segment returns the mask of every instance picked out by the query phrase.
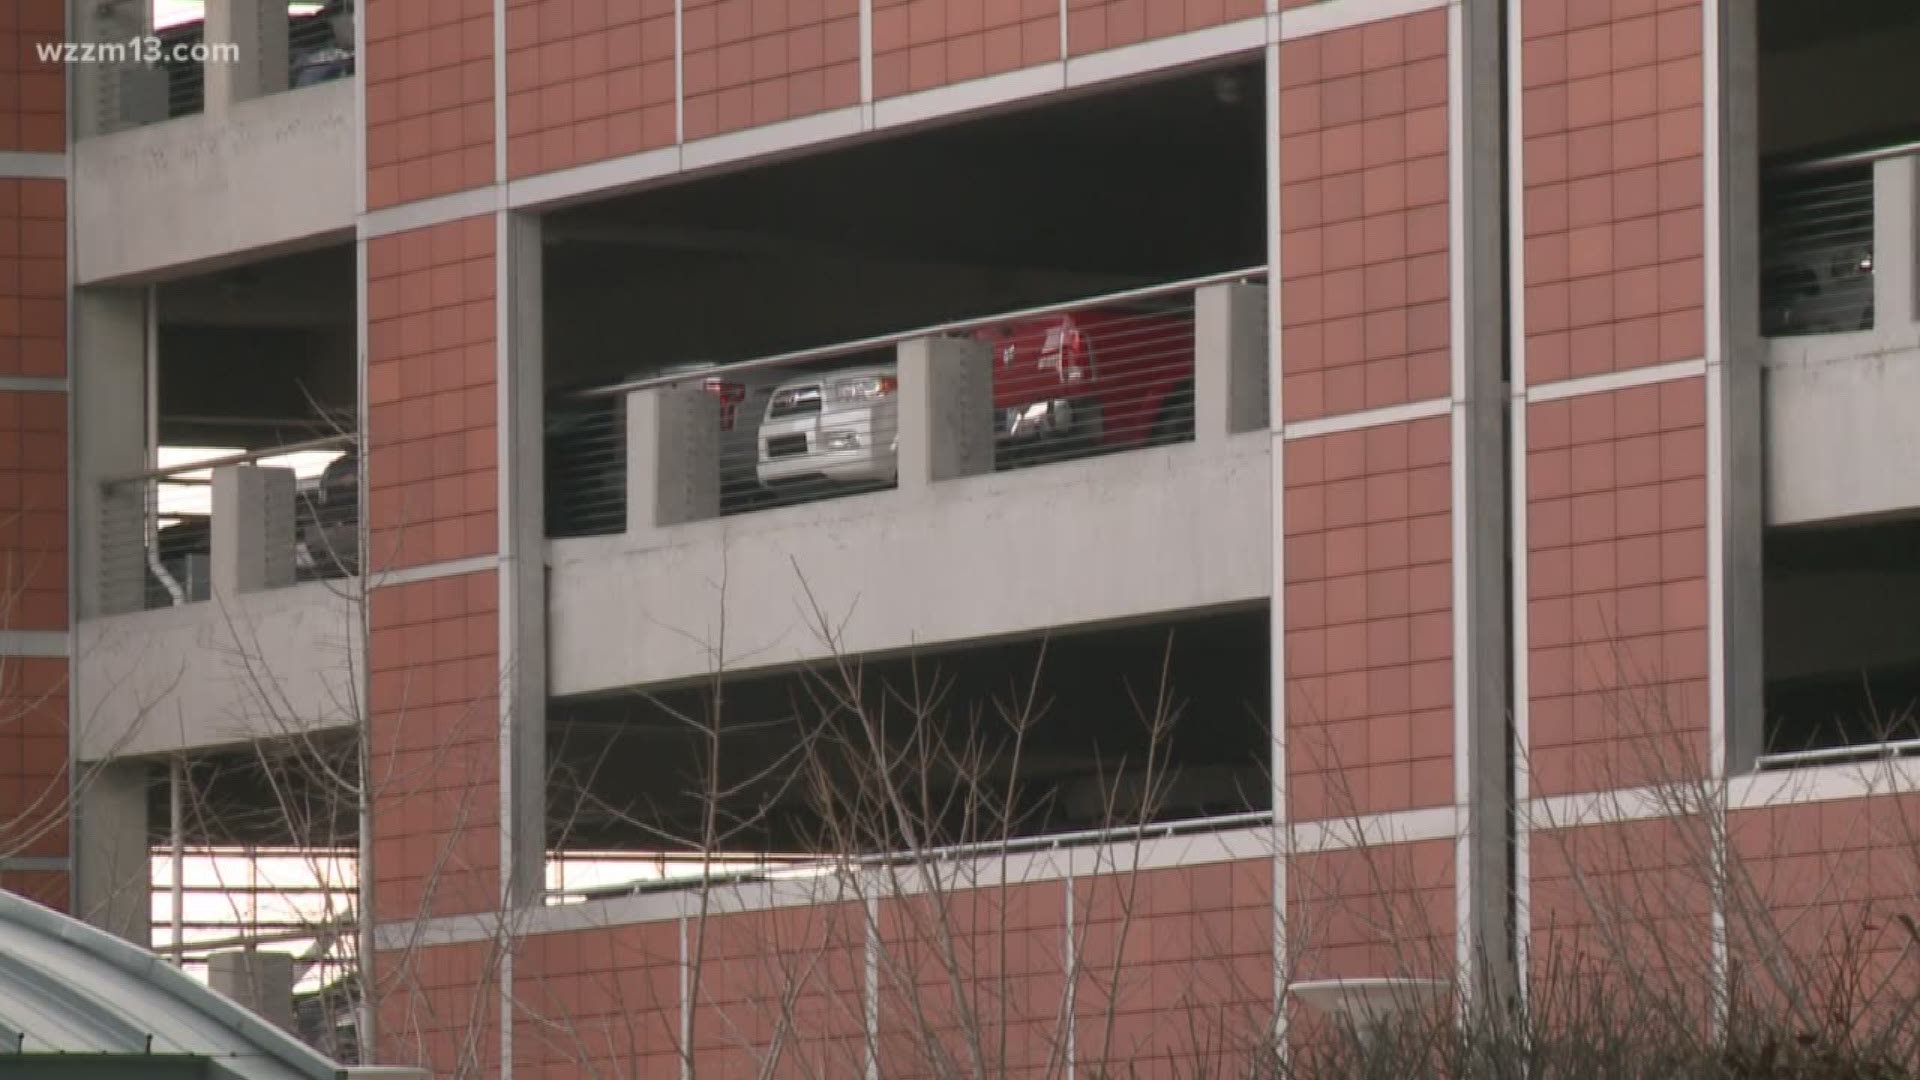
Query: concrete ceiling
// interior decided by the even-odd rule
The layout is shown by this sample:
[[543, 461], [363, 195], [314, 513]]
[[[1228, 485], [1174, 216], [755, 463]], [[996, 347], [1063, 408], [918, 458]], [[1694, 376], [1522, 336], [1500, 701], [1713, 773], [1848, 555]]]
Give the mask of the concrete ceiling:
[[1011, 268], [1178, 276], [1265, 261], [1263, 103], [1260, 66], [1243, 64], [1066, 100], [572, 209], [549, 218], [552, 236], [575, 244], [589, 240], [669, 251], [696, 245], [714, 250], [852, 253], [874, 258]]

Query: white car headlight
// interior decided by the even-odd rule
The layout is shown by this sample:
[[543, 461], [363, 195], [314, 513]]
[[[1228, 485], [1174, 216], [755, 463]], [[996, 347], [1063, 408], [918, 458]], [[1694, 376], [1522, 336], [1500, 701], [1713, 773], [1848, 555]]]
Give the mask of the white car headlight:
[[834, 400], [839, 403], [855, 403], [875, 401], [892, 395], [897, 389], [897, 377], [889, 375], [865, 375], [836, 380], [831, 385]]

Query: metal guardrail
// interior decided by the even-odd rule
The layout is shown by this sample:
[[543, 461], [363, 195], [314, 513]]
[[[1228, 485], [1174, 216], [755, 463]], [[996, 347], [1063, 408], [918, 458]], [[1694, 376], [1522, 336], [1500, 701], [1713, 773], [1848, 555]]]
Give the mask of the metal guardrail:
[[977, 343], [990, 372], [995, 469], [1007, 469], [1189, 440], [1193, 437], [1194, 292], [1206, 286], [1265, 278], [1265, 267], [1253, 267], [1069, 301], [959, 320], [729, 364], [680, 369], [565, 394], [549, 413], [547, 436], [548, 536], [616, 535], [626, 530], [626, 399], [633, 390], [697, 386], [716, 396], [720, 419], [718, 463], [719, 513], [726, 515], [889, 488], [896, 485], [899, 429], [897, 352], [900, 344], [928, 338], [965, 338]]
[[212, 473], [215, 469], [251, 465], [313, 450], [345, 450], [320, 477], [295, 487], [292, 550], [283, 553], [295, 581], [321, 580], [357, 574], [360, 530], [357, 436], [339, 435], [108, 478], [101, 483], [100, 525], [100, 614], [118, 614], [201, 601], [210, 598], [213, 567]]
[[[1145, 841], [1273, 825], [1276, 816], [1270, 810], [1249, 812], [1138, 825], [1047, 834], [960, 845], [935, 846], [918, 852], [885, 852], [868, 855], [789, 862], [778, 865], [724, 873], [695, 874], [603, 888], [549, 892], [548, 905], [680, 891], [697, 887], [718, 887], [843, 874], [890, 867], [951, 863], [967, 859], [999, 857]], [[751, 859], [720, 854], [708, 859], [708, 864], [737, 864]]]
[[1764, 171], [1761, 192], [1761, 298], [1762, 334], [1775, 337], [1862, 331], [1874, 329], [1875, 223], [1875, 167], [1878, 162], [1920, 153], [1920, 140], [1834, 155], [1774, 164]]
[[159, 32], [158, 36], [163, 53], [157, 66], [165, 73], [167, 90], [166, 117], [170, 119], [202, 113], [205, 108], [206, 60], [193, 56], [193, 47], [205, 45], [204, 23], [192, 23]]
[[1783, 752], [1760, 755], [1755, 763], [1760, 771], [1772, 771], [1819, 765], [1858, 763], [1890, 760], [1920, 755], [1920, 739], [1901, 740], [1847, 745], [1800, 751]]

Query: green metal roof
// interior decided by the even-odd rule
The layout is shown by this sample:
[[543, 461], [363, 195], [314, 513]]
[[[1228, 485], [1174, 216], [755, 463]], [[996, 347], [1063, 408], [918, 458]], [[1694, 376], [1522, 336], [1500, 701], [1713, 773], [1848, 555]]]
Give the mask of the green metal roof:
[[211, 1080], [334, 1080], [350, 1073], [285, 1032], [137, 946], [21, 897], [0, 891], [0, 1075], [205, 1077]]

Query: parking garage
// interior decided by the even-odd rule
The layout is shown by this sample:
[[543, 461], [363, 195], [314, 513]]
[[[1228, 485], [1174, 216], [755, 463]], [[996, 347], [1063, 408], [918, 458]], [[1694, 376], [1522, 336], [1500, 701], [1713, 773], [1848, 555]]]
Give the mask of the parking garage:
[[[546, 381], [551, 392], [547, 484], [550, 535], [566, 537], [624, 532], [627, 383], [676, 377], [712, 396], [717, 417], [717, 515], [889, 488], [898, 484], [898, 336], [931, 325], [968, 344], [966, 363], [993, 372], [972, 404], [992, 426], [993, 468], [1005, 469], [1192, 438], [1194, 289], [1157, 287], [1265, 264], [1261, 67], [1240, 62], [559, 211], [545, 217]], [[770, 358], [776, 362], [715, 375], [708, 368]]]
[[135, 299], [148, 310], [145, 470], [125, 470], [105, 482], [98, 586], [104, 614], [205, 601], [211, 596], [215, 498], [212, 465], [253, 465], [277, 478], [289, 514], [269, 561], [274, 584], [337, 578], [355, 569], [359, 496], [350, 453], [358, 419], [353, 251], [339, 245], [162, 282]]

